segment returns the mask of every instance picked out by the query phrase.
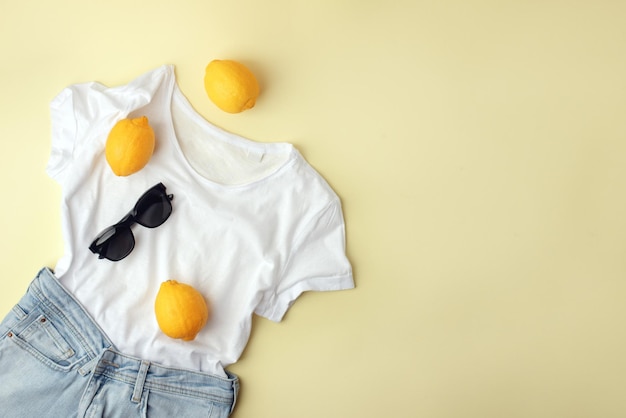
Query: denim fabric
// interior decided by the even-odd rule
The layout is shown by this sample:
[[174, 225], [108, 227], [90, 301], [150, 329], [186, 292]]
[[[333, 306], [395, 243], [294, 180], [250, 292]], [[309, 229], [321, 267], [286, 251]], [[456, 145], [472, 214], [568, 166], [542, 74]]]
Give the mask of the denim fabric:
[[163, 418], [184, 417], [227, 418], [234, 407], [239, 386], [238, 378], [231, 374], [224, 378], [204, 373], [166, 367], [119, 353], [106, 336], [81, 306], [59, 283], [50, 270], [44, 268], [33, 281], [25, 295], [0, 324], [0, 415], [5, 418], [60, 417], [64, 418], [83, 417], [130, 418], [134, 417]]

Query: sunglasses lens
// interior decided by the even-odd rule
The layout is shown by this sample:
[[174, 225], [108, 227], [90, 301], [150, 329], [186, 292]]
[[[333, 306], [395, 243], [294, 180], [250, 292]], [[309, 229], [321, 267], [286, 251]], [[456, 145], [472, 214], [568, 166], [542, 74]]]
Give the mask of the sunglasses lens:
[[166, 195], [164, 190], [159, 190], [153, 189], [148, 193], [146, 194], [140, 199], [135, 207], [135, 221], [143, 226], [151, 228], [157, 227], [167, 220], [172, 211], [172, 206], [170, 202], [170, 198]]
[[128, 255], [134, 247], [135, 242], [130, 227], [126, 226], [114, 226], [106, 229], [96, 238], [89, 248], [93, 252], [99, 255], [100, 258], [105, 258], [114, 261], [119, 261]]

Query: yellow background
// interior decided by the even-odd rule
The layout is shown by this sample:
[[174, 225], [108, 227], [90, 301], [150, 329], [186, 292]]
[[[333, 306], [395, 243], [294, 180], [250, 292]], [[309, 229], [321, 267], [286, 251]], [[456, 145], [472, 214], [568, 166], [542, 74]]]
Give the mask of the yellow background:
[[[235, 0], [225, 1], [103, 0], [0, 1], [0, 167], [2, 203], [0, 251], [0, 315], [5, 316], [42, 265], [53, 266], [63, 251], [60, 223], [60, 189], [44, 172], [50, 147], [49, 101], [67, 84], [93, 80], [117, 86], [161, 64], [175, 63], [180, 86], [197, 110], [216, 125], [258, 141], [292, 141], [341, 196], [346, 217], [348, 253], [353, 264], [357, 290], [301, 296], [281, 325], [255, 318], [253, 335], [241, 360], [231, 370], [242, 377], [242, 391], [235, 418], [391, 417], [458, 418], [622, 418], [626, 416], [626, 28], [626, 2], [619, 0], [570, 1], [454, 0], [430, 1], [333, 0]], [[235, 116], [219, 111], [204, 94], [202, 80], [206, 64], [217, 57], [244, 61], [257, 75], [264, 89], [255, 109]]]

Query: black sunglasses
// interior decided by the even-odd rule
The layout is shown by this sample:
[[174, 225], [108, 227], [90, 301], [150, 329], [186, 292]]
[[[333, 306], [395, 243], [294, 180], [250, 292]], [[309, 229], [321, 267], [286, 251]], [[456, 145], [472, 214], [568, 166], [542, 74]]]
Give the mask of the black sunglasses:
[[158, 227], [166, 221], [172, 212], [171, 200], [175, 196], [166, 194], [166, 188], [162, 183], [158, 183], [143, 194], [138, 200], [133, 209], [118, 222], [102, 231], [91, 244], [89, 248], [94, 254], [98, 254], [100, 259], [105, 258], [112, 261], [118, 261], [126, 257], [134, 249], [135, 241], [131, 228], [132, 224], [137, 223], [145, 227], [152, 228]]

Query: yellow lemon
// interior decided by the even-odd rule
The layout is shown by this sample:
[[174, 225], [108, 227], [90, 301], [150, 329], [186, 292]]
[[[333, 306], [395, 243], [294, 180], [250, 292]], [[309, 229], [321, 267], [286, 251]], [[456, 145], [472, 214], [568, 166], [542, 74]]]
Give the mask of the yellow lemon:
[[257, 80], [253, 73], [244, 65], [234, 60], [212, 60], [206, 68], [204, 83], [205, 89], [209, 98], [221, 109], [230, 113], [238, 113], [253, 107], [260, 92], [260, 88]]
[[158, 324], [163, 333], [172, 338], [186, 341], [190, 341], [194, 339], [207, 322], [209, 317], [209, 308], [203, 296], [193, 287], [187, 284], [177, 282], [176, 280], [169, 280], [162, 283], [156, 297], [155, 304], [155, 313]]
[[127, 176], [141, 170], [149, 161], [154, 151], [155, 143], [155, 137], [154, 132], [150, 125], [147, 117], [143, 116], [138, 118], [125, 118], [117, 122], [111, 130], [106, 141], [105, 152], [106, 159], [114, 174], [118, 176]]

